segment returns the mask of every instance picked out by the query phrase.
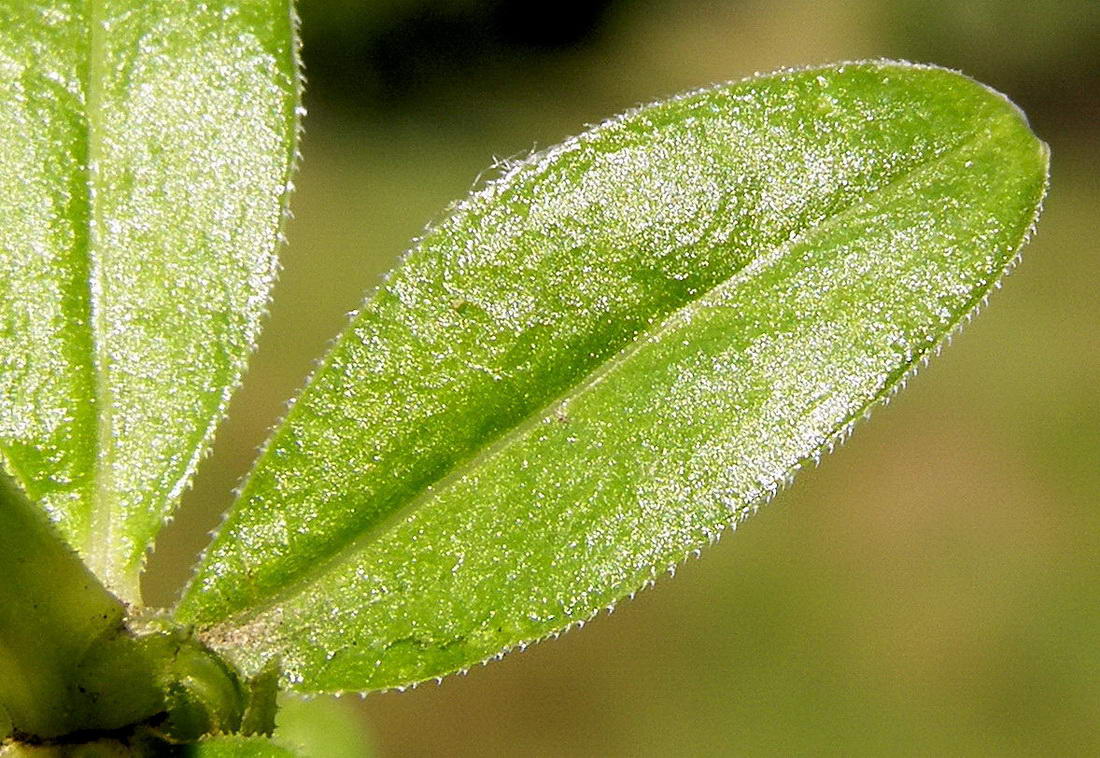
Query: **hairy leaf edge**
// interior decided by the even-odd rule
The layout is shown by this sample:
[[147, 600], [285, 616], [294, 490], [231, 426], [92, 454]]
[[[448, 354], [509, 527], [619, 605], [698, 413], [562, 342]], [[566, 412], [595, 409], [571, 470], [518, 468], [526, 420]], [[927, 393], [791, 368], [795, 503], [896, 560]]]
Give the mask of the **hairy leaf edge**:
[[[294, 0], [286, 0], [287, 13], [290, 19], [291, 37], [289, 44], [290, 62], [295, 72], [292, 115], [293, 121], [287, 168], [283, 177], [284, 191], [281, 200], [282, 205], [277, 233], [278, 243], [273, 251], [274, 261], [273, 274], [277, 277], [282, 265], [278, 253], [287, 246], [286, 229], [294, 215], [289, 204], [295, 188], [293, 180], [302, 161], [301, 144], [306, 113], [302, 100], [306, 80], [301, 55], [300, 17]], [[235, 383], [224, 388], [217, 410], [211, 417], [184, 469], [166, 496], [167, 501], [175, 500], [193, 486], [195, 472], [214, 446], [217, 429], [228, 415], [229, 407], [234, 394], [245, 381], [257, 344], [253, 344], [247, 356], [244, 369]], [[161, 531], [143, 551], [139, 564], [127, 567], [136, 574], [142, 572], [149, 554], [159, 546], [158, 539], [165, 526], [175, 519], [175, 511], [167, 514], [161, 526]], [[261, 335], [263, 323], [270, 317], [271, 293], [269, 291], [256, 335]]]

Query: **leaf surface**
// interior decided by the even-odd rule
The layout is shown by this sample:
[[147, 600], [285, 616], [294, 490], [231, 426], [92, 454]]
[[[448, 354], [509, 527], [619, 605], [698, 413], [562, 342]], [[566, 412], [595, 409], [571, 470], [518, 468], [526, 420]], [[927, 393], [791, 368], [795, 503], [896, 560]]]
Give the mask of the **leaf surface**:
[[132, 602], [138, 598], [137, 577], [146, 551], [204, 453], [253, 346], [275, 272], [275, 253], [297, 131], [298, 80], [290, 0], [195, 1], [191, 0], [62, 0], [46, 3], [19, 0], [0, 4], [0, 355], [0, 449], [6, 467], [110, 588]]
[[753, 78], [636, 110], [525, 161], [460, 204], [418, 242], [403, 263], [352, 320], [268, 444], [177, 610], [182, 619], [204, 625], [206, 640], [251, 671], [278, 657], [290, 686], [309, 691], [380, 689], [440, 676], [580, 622], [640, 587], [755, 509], [801, 465], [832, 445], [974, 309], [1015, 258], [1045, 192], [1047, 153], [1013, 104], [980, 84], [944, 69], [871, 61]]

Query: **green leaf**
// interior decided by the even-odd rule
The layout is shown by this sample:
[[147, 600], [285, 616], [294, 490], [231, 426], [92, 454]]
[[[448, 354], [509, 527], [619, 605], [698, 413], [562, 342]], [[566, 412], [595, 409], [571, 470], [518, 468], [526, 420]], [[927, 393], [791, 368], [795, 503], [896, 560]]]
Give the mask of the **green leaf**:
[[253, 346], [275, 272], [277, 244], [297, 131], [298, 77], [290, 0], [63, 0], [46, 4], [17, 0], [0, 4], [0, 337], [0, 446], [6, 467], [44, 508], [101, 579], [129, 601], [138, 599], [137, 578], [145, 552], [204, 454]]
[[1046, 184], [1047, 150], [1031, 133], [1021, 112], [998, 93], [951, 71], [887, 61], [772, 74], [690, 94], [628, 113], [516, 166], [459, 205], [419, 241], [400, 267], [350, 324], [273, 436], [178, 608], [180, 618], [205, 626], [205, 639], [250, 671], [277, 657], [291, 686], [308, 692], [387, 688], [442, 675], [583, 621], [641, 587], [754, 510], [803, 464], [832, 446], [973, 311], [1012, 263], [1038, 212]]
[[295, 758], [298, 754], [264, 737], [247, 737], [231, 735], [230, 736], [212, 737], [185, 748], [182, 754], [195, 758]]

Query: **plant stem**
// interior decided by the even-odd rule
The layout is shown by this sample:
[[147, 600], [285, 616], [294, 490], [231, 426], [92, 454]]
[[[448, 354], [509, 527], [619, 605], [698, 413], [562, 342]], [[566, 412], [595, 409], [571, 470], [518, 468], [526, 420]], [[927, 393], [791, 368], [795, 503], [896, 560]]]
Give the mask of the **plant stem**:
[[6, 476], [0, 475], [0, 707], [6, 710], [15, 731], [42, 737], [56, 736], [86, 726], [80, 722], [87, 709], [73, 683], [73, 671], [96, 641], [117, 631], [122, 625], [124, 606], [101, 586], [71, 549], [59, 538], [45, 517]]
[[0, 729], [0, 743], [9, 735], [38, 744], [82, 732], [93, 742], [97, 734], [146, 726], [151, 735], [185, 743], [207, 734], [240, 730], [247, 703], [250, 732], [269, 731], [271, 705], [265, 687], [253, 684], [258, 693], [251, 697], [234, 669], [191, 637], [191, 630], [157, 618], [138, 623], [145, 628], [139, 634], [127, 627], [125, 606], [109, 593], [54, 531], [42, 512], [6, 477], [0, 474]]

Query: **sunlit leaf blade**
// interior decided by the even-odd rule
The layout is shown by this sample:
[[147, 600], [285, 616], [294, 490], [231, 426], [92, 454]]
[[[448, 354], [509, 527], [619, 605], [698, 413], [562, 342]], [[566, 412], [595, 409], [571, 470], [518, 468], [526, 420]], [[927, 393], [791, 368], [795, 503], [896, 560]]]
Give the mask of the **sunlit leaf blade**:
[[232, 2], [93, 0], [42, 3], [16, 0], [0, 3], [0, 442], [6, 466], [110, 587], [133, 601], [142, 557], [206, 449], [257, 335], [275, 269], [274, 257], [296, 136], [298, 84], [289, 0], [244, 0]]
[[1016, 108], [1000, 95], [960, 75], [939, 69], [873, 62], [757, 77], [640, 109], [527, 161], [467, 200], [421, 239], [403, 264], [352, 321], [270, 442], [181, 603], [178, 614], [205, 627], [208, 641], [251, 670], [279, 657], [290, 685], [302, 690], [374, 689], [401, 685], [450, 672], [581, 621], [635, 590], [753, 510], [805, 461], [818, 457], [974, 309], [1007, 269], [1034, 220], [1045, 188], [1047, 154]]

